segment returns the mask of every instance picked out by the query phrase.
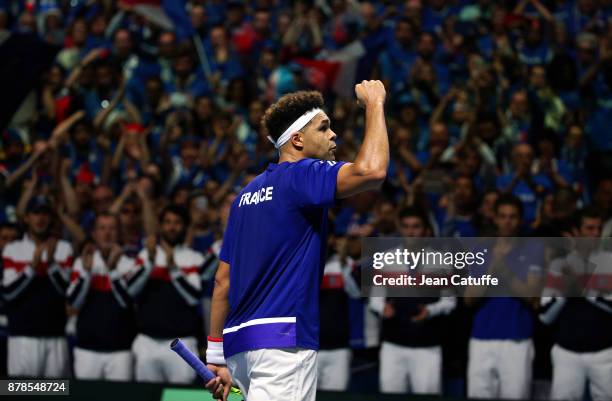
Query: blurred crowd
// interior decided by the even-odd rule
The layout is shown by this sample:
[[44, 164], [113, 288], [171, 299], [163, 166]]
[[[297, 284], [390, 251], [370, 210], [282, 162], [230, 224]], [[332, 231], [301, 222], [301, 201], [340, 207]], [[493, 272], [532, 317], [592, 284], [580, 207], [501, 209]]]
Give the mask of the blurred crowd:
[[[229, 206], [241, 187], [277, 158], [277, 151], [259, 127], [265, 108], [285, 93], [301, 90], [322, 91], [337, 139], [339, 160], [353, 161], [364, 134], [364, 116], [351, 90], [362, 79], [381, 79], [387, 88], [386, 112], [392, 160], [383, 189], [341, 201], [332, 212], [331, 252], [323, 290], [343, 290], [339, 304], [332, 295], [321, 343], [343, 351], [330, 359], [346, 361], [351, 349], [377, 349], [382, 339], [403, 348], [442, 346], [431, 328], [418, 334], [428, 341], [413, 343], [387, 337], [405, 322], [384, 323], [396, 314], [390, 302], [373, 305], [357, 297], [354, 286], [360, 249], [355, 239], [370, 236], [611, 236], [612, 223], [612, 1], [604, 0], [409, 0], [405, 1], [305, 0], [201, 0], [156, 2], [95, 0], [0, 0], [0, 31], [35, 35], [58, 49], [56, 58], [28, 95], [0, 137], [0, 248], [3, 252], [5, 312], [8, 316], [8, 373], [13, 376], [55, 377], [69, 374], [68, 350], [74, 347], [72, 373], [78, 378], [186, 382], [195, 378], [167, 349], [166, 340], [181, 336], [194, 351], [202, 343], [216, 264]], [[471, 311], [459, 301], [429, 309], [448, 320], [438, 331], [466, 328], [465, 340], [443, 345], [444, 353], [422, 354], [417, 360], [440, 360], [431, 369], [444, 370], [444, 378], [465, 377], [468, 371], [482, 381], [493, 380], [467, 368]], [[442, 392], [442, 384], [411, 380], [380, 371], [382, 391]], [[511, 340], [533, 339], [538, 314], [531, 310], [532, 323], [506, 328]], [[465, 381], [445, 380], [445, 393], [465, 394]], [[523, 397], [523, 392], [496, 392], [488, 388], [470, 395]], [[347, 377], [326, 387], [344, 390], [348, 384], [350, 359], [341, 366]], [[374, 360], [403, 355], [387, 345]], [[403, 307], [422, 321], [422, 304]], [[550, 361], [546, 349], [541, 368], [550, 378]], [[76, 326], [68, 323], [71, 345], [65, 341], [65, 325], [78, 315]], [[530, 387], [530, 371], [515, 387]], [[386, 372], [396, 372], [401, 360], [390, 361]], [[581, 232], [587, 220], [599, 228]], [[608, 319], [603, 330], [612, 330]]]

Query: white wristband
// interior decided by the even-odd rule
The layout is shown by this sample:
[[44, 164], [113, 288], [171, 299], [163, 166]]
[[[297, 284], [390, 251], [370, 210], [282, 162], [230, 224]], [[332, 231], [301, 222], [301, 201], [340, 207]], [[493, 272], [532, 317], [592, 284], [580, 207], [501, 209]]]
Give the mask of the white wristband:
[[223, 341], [211, 341], [209, 337], [208, 346], [206, 352], [206, 359], [207, 363], [218, 365], [225, 365], [226, 363], [223, 352]]

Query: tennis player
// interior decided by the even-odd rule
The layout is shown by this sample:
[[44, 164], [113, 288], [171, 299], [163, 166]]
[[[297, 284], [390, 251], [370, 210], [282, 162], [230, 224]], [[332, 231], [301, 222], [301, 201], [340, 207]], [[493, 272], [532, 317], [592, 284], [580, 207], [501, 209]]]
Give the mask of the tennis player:
[[330, 119], [323, 110], [323, 98], [319, 92], [296, 92], [282, 97], [266, 111], [261, 123], [280, 155], [278, 164], [273, 163], [242, 190], [233, 203], [224, 237], [211, 308], [211, 328], [206, 355], [208, 366], [218, 377], [205, 386], [218, 398], [226, 399], [232, 382], [238, 386], [248, 401], [315, 400], [317, 367], [316, 354], [319, 344], [319, 310], [318, 299], [325, 258], [327, 212], [335, 200], [378, 188], [385, 179], [389, 161], [389, 148], [384, 113], [385, 88], [380, 81], [364, 81], [355, 87], [357, 99], [365, 106], [365, 131], [363, 143], [353, 163], [335, 162], [336, 134], [332, 131]]

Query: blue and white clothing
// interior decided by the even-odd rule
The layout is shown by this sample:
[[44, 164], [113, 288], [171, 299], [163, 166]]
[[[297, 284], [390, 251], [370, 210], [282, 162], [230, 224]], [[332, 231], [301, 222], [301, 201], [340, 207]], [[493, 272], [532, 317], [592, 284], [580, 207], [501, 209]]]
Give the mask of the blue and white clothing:
[[[532, 338], [534, 327], [534, 317], [532, 308], [525, 302], [518, 298], [492, 296], [484, 300], [474, 315], [471, 337], [480, 340], [511, 340], [518, 341]], [[519, 280], [526, 282], [529, 274], [543, 275], [544, 251], [542, 245], [536, 241], [520, 241], [505, 257], [505, 264]]]
[[335, 202], [337, 175], [343, 163], [310, 159], [303, 159], [293, 163], [270, 164], [266, 170], [247, 185], [233, 202], [220, 256], [220, 260], [230, 265], [229, 311], [223, 332], [225, 358], [238, 353], [265, 348], [301, 348], [317, 350], [319, 346], [319, 314], [318, 299], [325, 259], [325, 247], [327, 235], [327, 209]]
[[[537, 211], [541, 200], [538, 196], [525, 180], [521, 179], [513, 188], [512, 193], [515, 197], [519, 198], [523, 206], [524, 211], [523, 215], [525, 224], [528, 225], [532, 223], [537, 217]], [[547, 193], [551, 191], [553, 186], [549, 178], [543, 174], [537, 174], [532, 176], [533, 184], [542, 186], [545, 189]], [[514, 174], [506, 174], [498, 177], [496, 184], [498, 190], [505, 191], [510, 185], [514, 178]]]
[[[468, 382], [467, 394], [469, 398], [504, 399], [528, 399], [531, 387], [534, 350], [532, 338], [534, 329], [534, 320], [533, 311], [526, 301], [509, 297], [497, 297], [493, 295], [483, 300], [479, 308], [474, 315], [469, 349], [467, 378]], [[529, 275], [543, 273], [544, 257], [544, 247], [532, 238], [525, 238], [514, 245], [513, 249], [504, 257], [506, 267], [521, 281], [526, 281]]]

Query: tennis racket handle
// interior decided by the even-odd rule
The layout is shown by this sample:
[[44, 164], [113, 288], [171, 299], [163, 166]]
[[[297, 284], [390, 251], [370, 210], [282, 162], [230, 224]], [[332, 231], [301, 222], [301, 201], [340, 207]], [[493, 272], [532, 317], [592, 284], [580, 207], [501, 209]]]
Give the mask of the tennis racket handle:
[[196, 371], [197, 375], [201, 377], [206, 384], [217, 376], [213, 372], [209, 370], [203, 362], [194, 354], [189, 350], [181, 340], [177, 338], [171, 343], [170, 348], [175, 352]]

